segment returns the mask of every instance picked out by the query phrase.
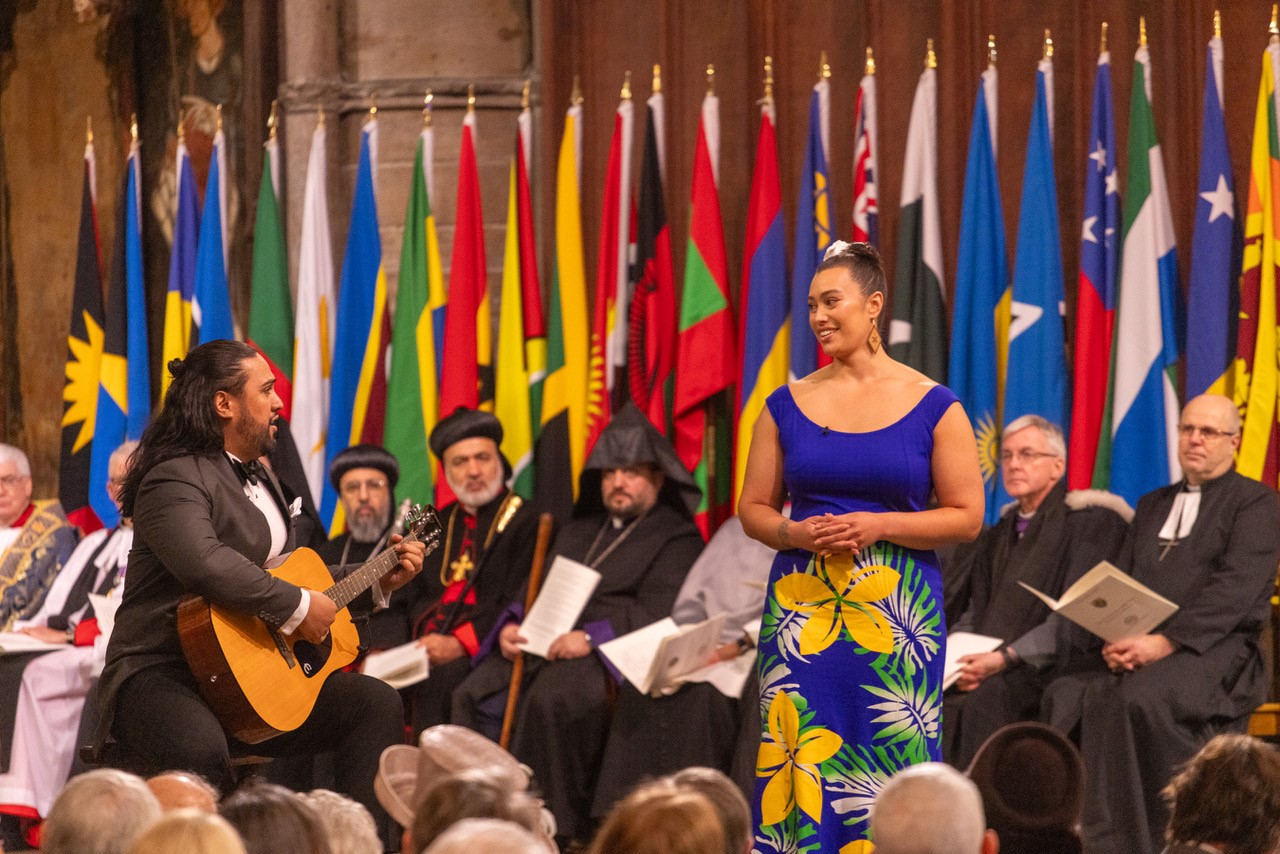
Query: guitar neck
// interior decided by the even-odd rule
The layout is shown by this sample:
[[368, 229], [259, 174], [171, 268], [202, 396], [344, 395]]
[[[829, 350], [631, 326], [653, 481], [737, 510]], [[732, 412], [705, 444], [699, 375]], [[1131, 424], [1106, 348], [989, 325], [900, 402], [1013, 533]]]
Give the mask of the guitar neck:
[[[368, 561], [359, 569], [351, 573], [324, 592], [326, 596], [333, 600], [339, 609], [346, 607], [351, 601], [371, 586], [400, 562], [393, 546], [389, 547]], [[416, 536], [406, 536], [404, 542], [410, 542], [418, 540]]]

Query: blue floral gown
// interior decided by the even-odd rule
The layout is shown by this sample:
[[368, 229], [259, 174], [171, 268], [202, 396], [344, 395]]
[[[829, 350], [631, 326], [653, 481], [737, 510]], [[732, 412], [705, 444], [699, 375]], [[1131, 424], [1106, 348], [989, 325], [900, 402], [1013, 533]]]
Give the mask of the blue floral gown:
[[[879, 541], [855, 554], [836, 554], [823, 559], [801, 549], [778, 553], [772, 566], [762, 624], [757, 665], [761, 688], [762, 734], [754, 803], [755, 853], [862, 854], [871, 851], [869, 817], [876, 794], [894, 772], [915, 763], [941, 759], [940, 737], [944, 638], [943, 588], [936, 554]], [[813, 423], [798, 409], [788, 386], [779, 387], [766, 401], [777, 428], [784, 461], [783, 475], [795, 521], [826, 513], [917, 511], [925, 509], [932, 490], [931, 465], [934, 427], [956, 398], [948, 388], [934, 385], [907, 415], [882, 430], [847, 434]]]

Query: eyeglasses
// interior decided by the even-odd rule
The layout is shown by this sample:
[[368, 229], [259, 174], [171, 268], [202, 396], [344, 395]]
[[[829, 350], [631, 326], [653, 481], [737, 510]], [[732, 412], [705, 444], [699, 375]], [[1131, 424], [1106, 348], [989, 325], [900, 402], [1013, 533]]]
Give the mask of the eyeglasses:
[[1236, 431], [1225, 431], [1197, 425], [1179, 424], [1177, 427], [1178, 432], [1182, 437], [1190, 439], [1197, 433], [1206, 441], [1213, 441], [1224, 437], [1228, 437], [1236, 435]]
[[1036, 451], [1029, 449], [1023, 449], [1016, 451], [1005, 450], [1000, 453], [1000, 461], [1006, 464], [1015, 460], [1025, 464], [1031, 463], [1038, 459], [1050, 457], [1057, 458], [1059, 455], [1055, 453]]
[[375, 492], [384, 489], [387, 485], [387, 480], [382, 478], [374, 478], [366, 480], [355, 480], [344, 483], [341, 488], [342, 494], [348, 496], [354, 496], [366, 489], [371, 492]]
[[0, 477], [0, 488], [7, 490], [12, 490], [17, 488], [25, 481], [29, 479], [29, 475], [13, 474]]

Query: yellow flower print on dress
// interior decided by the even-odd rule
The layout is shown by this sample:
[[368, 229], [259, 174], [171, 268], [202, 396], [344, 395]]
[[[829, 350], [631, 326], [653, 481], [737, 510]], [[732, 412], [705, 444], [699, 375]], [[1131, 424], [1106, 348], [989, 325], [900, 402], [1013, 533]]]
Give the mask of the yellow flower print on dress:
[[868, 840], [856, 840], [840, 848], [839, 854], [871, 854], [874, 850], [874, 846], [872, 842]]
[[816, 573], [798, 572], [783, 576], [774, 585], [775, 596], [781, 606], [807, 615], [800, 636], [800, 655], [820, 653], [837, 640], [842, 626], [857, 643], [874, 652], [888, 653], [893, 651], [893, 630], [879, 609], [870, 604], [888, 598], [896, 588], [901, 577], [899, 572], [883, 564], [856, 566], [853, 553], [839, 553], [815, 559]]
[[838, 752], [844, 743], [840, 736], [823, 727], [812, 727], [800, 732], [799, 714], [788, 692], [779, 690], [771, 703], [768, 715], [768, 729], [773, 742], [762, 742], [758, 755], [757, 777], [770, 777], [764, 791], [762, 801], [762, 821], [764, 825], [772, 825], [785, 819], [797, 805], [815, 822], [821, 823], [823, 796], [818, 767]]

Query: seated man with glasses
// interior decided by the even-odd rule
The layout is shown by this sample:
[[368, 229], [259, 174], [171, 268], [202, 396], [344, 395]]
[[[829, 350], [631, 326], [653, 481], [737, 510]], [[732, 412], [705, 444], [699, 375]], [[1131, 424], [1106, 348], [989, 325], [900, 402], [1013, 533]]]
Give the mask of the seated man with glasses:
[[59, 569], [69, 557], [78, 539], [76, 529], [70, 525], [59, 503], [53, 500], [32, 502], [33, 485], [29, 460], [22, 450], [12, 445], [0, 444], [0, 631], [10, 630], [17, 619], [35, 612], [40, 606]]
[[1060, 428], [1040, 416], [1028, 415], [1013, 420], [1002, 433], [1000, 477], [1012, 501], [997, 524], [985, 531], [968, 551], [969, 585], [968, 606], [950, 630], [972, 632], [1001, 639], [1005, 643], [996, 651], [961, 657], [964, 666], [956, 685], [944, 696], [944, 752], [948, 761], [964, 770], [986, 738], [1005, 725], [1038, 717], [1041, 693], [1051, 678], [1055, 635], [1065, 630], [1061, 618], [1052, 615], [1047, 606], [1020, 586], [1019, 581], [1056, 598], [1070, 583], [1101, 561], [1116, 558], [1133, 512], [1120, 497], [1098, 490], [1066, 490], [1066, 445]]
[[1057, 651], [1062, 675], [1047, 687], [1042, 702], [1042, 717], [1061, 732], [1076, 737], [1086, 764], [1086, 801], [1083, 828], [1087, 850], [1101, 854], [1153, 854], [1161, 849], [1169, 813], [1160, 793], [1175, 771], [1217, 733], [1245, 731], [1250, 712], [1266, 698], [1265, 675], [1257, 639], [1268, 618], [1280, 554], [1280, 502], [1274, 489], [1234, 471], [1234, 454], [1240, 443], [1240, 415], [1230, 398], [1204, 394], [1186, 404], [1179, 423], [1178, 456], [1184, 477], [1142, 497], [1116, 565], [1180, 608], [1150, 633], [1107, 643], [1093, 637], [1088, 648], [1075, 644]]

